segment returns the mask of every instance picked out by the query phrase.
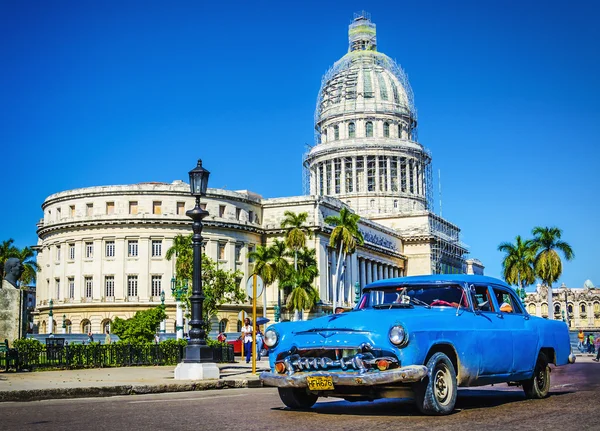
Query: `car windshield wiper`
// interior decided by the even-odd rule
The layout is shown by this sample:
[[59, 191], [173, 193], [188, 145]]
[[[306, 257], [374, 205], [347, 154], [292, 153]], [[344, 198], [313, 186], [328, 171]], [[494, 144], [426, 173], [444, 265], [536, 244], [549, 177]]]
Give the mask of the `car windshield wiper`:
[[427, 303], [417, 298], [413, 297], [411, 297], [411, 302], [413, 302], [416, 304], [424, 306], [427, 308], [431, 308], [431, 306]]
[[402, 308], [413, 308], [415, 307], [411, 304], [405, 303], [387, 303], [383, 304], [379, 304], [373, 305], [373, 308], [377, 309], [381, 309]]

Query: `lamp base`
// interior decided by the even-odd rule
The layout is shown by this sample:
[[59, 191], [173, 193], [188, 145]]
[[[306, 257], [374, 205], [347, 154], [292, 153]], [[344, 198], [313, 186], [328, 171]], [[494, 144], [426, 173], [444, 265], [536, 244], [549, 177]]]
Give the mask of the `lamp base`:
[[218, 367], [215, 363], [191, 363], [181, 362], [175, 367], [174, 376], [175, 380], [196, 380], [215, 379], [219, 379], [220, 375], [220, 371]]

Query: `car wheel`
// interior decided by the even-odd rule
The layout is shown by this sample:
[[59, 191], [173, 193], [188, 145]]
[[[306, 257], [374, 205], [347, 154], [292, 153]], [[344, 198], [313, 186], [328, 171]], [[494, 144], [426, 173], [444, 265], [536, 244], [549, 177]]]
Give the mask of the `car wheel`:
[[457, 394], [457, 388], [456, 373], [453, 365], [449, 358], [442, 352], [437, 352], [431, 357], [427, 363], [428, 372], [421, 382], [416, 383], [414, 387], [416, 405], [421, 413], [429, 415], [445, 415], [450, 413], [454, 410]]
[[278, 388], [279, 395], [281, 400], [285, 405], [291, 409], [310, 409], [316, 402], [319, 396], [308, 393], [305, 389], [299, 388]]
[[546, 356], [543, 352], [540, 352], [536, 364], [533, 375], [531, 378], [522, 382], [524, 391], [527, 398], [536, 399], [541, 399], [547, 397], [549, 393], [550, 383], [550, 370], [548, 364], [548, 360]]

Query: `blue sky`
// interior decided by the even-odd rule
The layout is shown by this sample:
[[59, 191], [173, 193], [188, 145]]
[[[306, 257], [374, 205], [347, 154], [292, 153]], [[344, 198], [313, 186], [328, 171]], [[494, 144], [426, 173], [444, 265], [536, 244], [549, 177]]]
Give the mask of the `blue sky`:
[[487, 275], [500, 276], [502, 254], [496, 251], [498, 244], [520, 235], [528, 237], [533, 226], [558, 226], [576, 254], [575, 260], [565, 264], [561, 281], [572, 287], [581, 287], [587, 278], [600, 285], [600, 269], [596, 247], [600, 242], [599, 213], [600, 75], [600, 3], [545, 1], [304, 1], [300, 2], [228, 1], [216, 2], [186, 1], [0, 1], [0, 137], [3, 202], [0, 214], [0, 239], [13, 238], [20, 247], [37, 243], [36, 222], [42, 217], [41, 204], [48, 195], [73, 188], [154, 181], [186, 180], [198, 157], [211, 172], [210, 186], [233, 190], [248, 189], [269, 197], [301, 195], [301, 159], [307, 143], [313, 143], [313, 115], [322, 74], [347, 51], [347, 27], [356, 11], [367, 9], [377, 26], [379, 50], [397, 60], [409, 76], [419, 114], [419, 141], [432, 152], [435, 177], [435, 211], [440, 212], [438, 172], [441, 178], [442, 215], [459, 226], [471, 255], [485, 263]]

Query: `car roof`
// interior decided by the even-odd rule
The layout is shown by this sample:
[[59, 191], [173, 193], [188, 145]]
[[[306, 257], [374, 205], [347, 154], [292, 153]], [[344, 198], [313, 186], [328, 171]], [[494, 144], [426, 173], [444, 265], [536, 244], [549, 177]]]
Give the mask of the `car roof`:
[[479, 275], [457, 274], [436, 274], [434, 275], [422, 275], [402, 277], [393, 278], [376, 281], [365, 286], [364, 289], [371, 289], [385, 287], [390, 287], [407, 284], [445, 284], [453, 282], [456, 283], [473, 283], [494, 284], [509, 287], [504, 281], [491, 277]]

